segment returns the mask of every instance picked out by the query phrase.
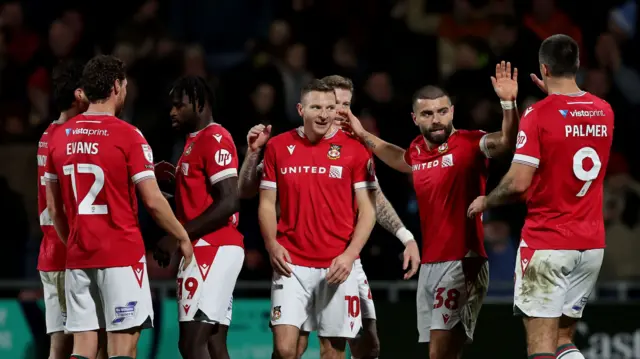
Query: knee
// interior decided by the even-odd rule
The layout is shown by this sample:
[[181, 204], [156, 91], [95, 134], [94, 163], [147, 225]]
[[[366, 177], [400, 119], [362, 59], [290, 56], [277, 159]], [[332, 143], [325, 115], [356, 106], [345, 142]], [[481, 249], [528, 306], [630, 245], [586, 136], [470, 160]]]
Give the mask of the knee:
[[287, 341], [277, 341], [274, 346], [274, 353], [276, 358], [281, 359], [295, 359], [297, 356], [297, 343], [293, 345]]

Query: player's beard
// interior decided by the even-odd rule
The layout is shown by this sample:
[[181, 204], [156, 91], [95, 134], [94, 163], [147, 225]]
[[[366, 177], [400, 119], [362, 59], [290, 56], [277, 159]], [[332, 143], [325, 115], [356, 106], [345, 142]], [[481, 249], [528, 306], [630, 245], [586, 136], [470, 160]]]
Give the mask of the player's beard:
[[[448, 139], [453, 130], [453, 126], [451, 122], [445, 126], [444, 125], [440, 125], [428, 127], [420, 127], [420, 130], [425, 139], [430, 143], [438, 145], [445, 143]], [[434, 132], [439, 130], [443, 130], [444, 132], [438, 134]]]

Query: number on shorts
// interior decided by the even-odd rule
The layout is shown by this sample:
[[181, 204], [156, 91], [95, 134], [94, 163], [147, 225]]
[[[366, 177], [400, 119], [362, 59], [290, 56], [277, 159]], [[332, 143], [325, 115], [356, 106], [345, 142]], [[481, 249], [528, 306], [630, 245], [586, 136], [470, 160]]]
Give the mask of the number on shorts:
[[345, 300], [347, 303], [348, 314], [349, 316], [354, 318], [359, 316], [360, 312], [360, 300], [359, 296], [347, 296], [349, 295], [345, 296]]
[[196, 278], [192, 277], [188, 277], [185, 281], [184, 278], [177, 278], [177, 295], [178, 299], [182, 299], [183, 292], [183, 288], [188, 292], [187, 299], [192, 299], [194, 295], [198, 288], [199, 284]]
[[449, 289], [446, 294], [446, 298], [442, 297], [446, 289], [447, 288], [442, 287], [436, 288], [435, 302], [433, 308], [437, 309], [443, 306], [450, 310], [454, 310], [458, 308], [459, 302], [458, 304], [460, 293], [457, 289]]
[[94, 181], [85, 197], [80, 202], [78, 206], [78, 215], [87, 215], [108, 214], [108, 210], [107, 205], [94, 205], [96, 198], [104, 186], [105, 180], [104, 171], [99, 166], [92, 164], [71, 164], [63, 166], [63, 174], [71, 177], [72, 189], [77, 203], [78, 198], [75, 173], [92, 174], [94, 177]]
[[[573, 155], [573, 172], [576, 178], [584, 182], [584, 184], [580, 190], [576, 195], [577, 197], [581, 197], [585, 196], [593, 180], [595, 180], [599, 174], [602, 165], [600, 159], [596, 150], [590, 147], [582, 147]], [[591, 159], [593, 163], [593, 167], [588, 171], [584, 170], [583, 161], [583, 160], [587, 158]]]

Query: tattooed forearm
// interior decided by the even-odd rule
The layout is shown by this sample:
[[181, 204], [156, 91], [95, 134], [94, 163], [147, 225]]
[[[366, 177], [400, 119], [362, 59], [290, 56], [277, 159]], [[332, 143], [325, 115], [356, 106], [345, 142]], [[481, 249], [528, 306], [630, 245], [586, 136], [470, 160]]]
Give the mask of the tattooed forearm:
[[517, 201], [521, 197], [522, 193], [517, 190], [514, 185], [514, 180], [508, 176], [505, 176], [500, 183], [486, 198], [486, 204], [487, 208], [490, 208], [510, 203]]
[[260, 175], [257, 167], [260, 157], [260, 152], [248, 150], [240, 171], [238, 183], [238, 191], [241, 198], [250, 198], [256, 195], [259, 189]]
[[371, 149], [375, 149], [376, 147], [376, 145], [373, 140], [369, 138], [369, 137], [365, 135], [362, 139], [366, 146]]
[[391, 233], [395, 235], [397, 231], [401, 228], [405, 227], [398, 215], [391, 204], [388, 200], [383, 193], [380, 188], [377, 188], [375, 192], [376, 212], [376, 218], [378, 223], [386, 230]]

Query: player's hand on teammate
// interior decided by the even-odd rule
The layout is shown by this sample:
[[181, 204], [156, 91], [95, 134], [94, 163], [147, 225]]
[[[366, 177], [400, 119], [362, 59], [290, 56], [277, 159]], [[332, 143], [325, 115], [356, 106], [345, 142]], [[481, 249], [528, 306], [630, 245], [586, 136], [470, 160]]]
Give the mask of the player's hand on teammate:
[[160, 266], [164, 268], [170, 265], [171, 258], [178, 248], [185, 259], [184, 264], [185, 269], [189, 265], [193, 257], [193, 247], [189, 239], [184, 239], [180, 240], [172, 236], [168, 235], [159, 240], [154, 251], [153, 256]]
[[326, 280], [328, 284], [340, 284], [346, 281], [353, 267], [353, 264], [356, 258], [350, 253], [345, 252], [333, 260], [329, 269], [326, 276]]
[[251, 151], [256, 151], [263, 147], [266, 143], [270, 136], [272, 127], [271, 125], [266, 126], [261, 124], [252, 127], [247, 135], [247, 143]]
[[420, 262], [420, 256], [419, 249], [415, 240], [410, 240], [412, 241], [407, 242], [403, 255], [403, 270], [407, 271], [404, 275], [405, 280], [409, 279], [416, 274], [419, 268]]
[[352, 113], [350, 109], [340, 109], [336, 111], [338, 115], [335, 119], [336, 123], [341, 126], [343, 130], [352, 134], [358, 137], [362, 137], [366, 131], [362, 125], [359, 119]]
[[517, 68], [512, 68], [511, 63], [503, 61], [496, 65], [495, 77], [491, 77], [492, 84], [495, 92], [502, 101], [515, 101], [518, 93], [518, 85], [517, 80], [518, 72]]
[[477, 214], [482, 214], [486, 209], [486, 197], [484, 196], [479, 196], [473, 201], [469, 207], [467, 212], [467, 216], [470, 218], [474, 218]]
[[287, 250], [281, 245], [276, 241], [274, 241], [267, 246], [267, 250], [269, 254], [271, 264], [273, 269], [279, 274], [290, 278], [292, 272], [288, 264], [292, 262], [289, 254]]

